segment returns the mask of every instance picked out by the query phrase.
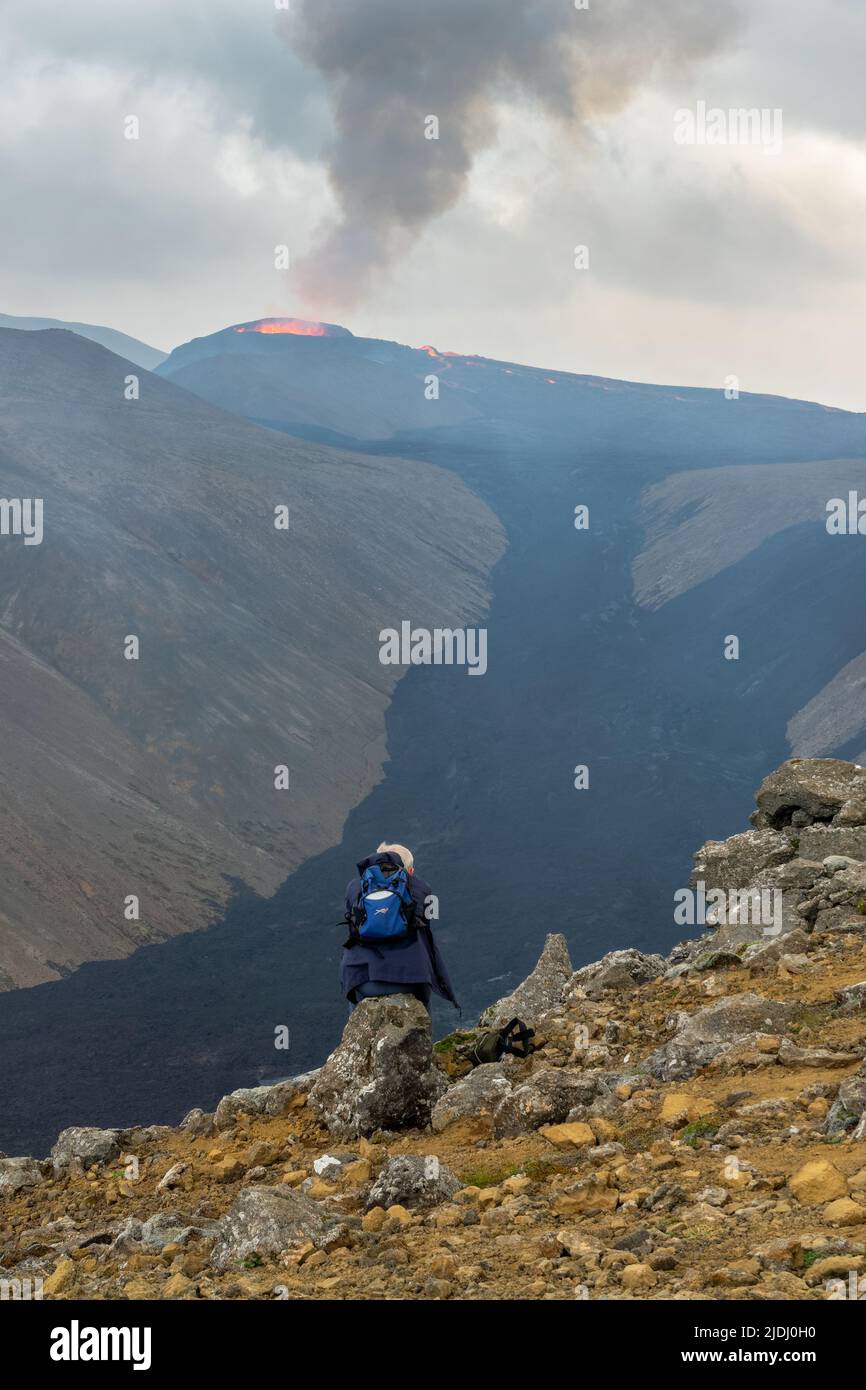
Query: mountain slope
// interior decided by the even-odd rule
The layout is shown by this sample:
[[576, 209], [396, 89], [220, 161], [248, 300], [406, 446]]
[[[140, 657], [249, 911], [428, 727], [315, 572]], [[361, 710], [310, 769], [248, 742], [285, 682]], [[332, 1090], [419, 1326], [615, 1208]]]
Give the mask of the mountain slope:
[[65, 329], [97, 343], [137, 365], [152, 371], [166, 358], [167, 354], [115, 329], [99, 326], [49, 318], [0, 314], [0, 327], [20, 331], [39, 331], [49, 329]]
[[[338, 838], [345, 814], [379, 780], [385, 753], [383, 715], [401, 669], [379, 664], [379, 629], [408, 615], [418, 623], [463, 622], [485, 608], [487, 572], [503, 549], [502, 529], [488, 510], [451, 476], [424, 465], [354, 456], [271, 433], [220, 412], [155, 376], [142, 373], [140, 400], [123, 398], [129, 363], [70, 332], [0, 332], [0, 488], [4, 497], [44, 499], [44, 540], [30, 547], [16, 535], [0, 537], [0, 678], [4, 686], [0, 779], [7, 834], [3, 839], [4, 917], [0, 919], [0, 963], [6, 983], [35, 984], [92, 957], [124, 954], [136, 945], [205, 924], [237, 878], [258, 891], [272, 890], [292, 867]], [[404, 543], [380, 559], [367, 540], [395, 506], [401, 511]], [[123, 902], [132, 893], [141, 897], [141, 921], [126, 922]], [[275, 790], [275, 768], [289, 767], [289, 790]], [[275, 528], [275, 507], [289, 507], [289, 530]], [[139, 659], [124, 659], [130, 636], [139, 641]]]
[[[9, 1122], [24, 1132], [36, 1076], [46, 1125], [179, 1116], [191, 1104], [209, 1104], [228, 1089], [284, 1073], [287, 1059], [272, 1048], [275, 1019], [291, 1030], [291, 1070], [313, 1066], [338, 1038], [346, 1010], [336, 985], [342, 889], [357, 859], [386, 836], [408, 843], [442, 903], [436, 931], [465, 1010], [480, 1009], [531, 969], [544, 931], [563, 932], [577, 964], [623, 946], [659, 951], [677, 939], [673, 895], [689, 878], [685, 844], [734, 830], [752, 788], [789, 754], [790, 722], [862, 653], [866, 551], [857, 538], [828, 536], [819, 490], [866, 469], [865, 418], [799, 401], [603, 381], [343, 336], [226, 332], [173, 353], [171, 372], [185, 360], [218, 402], [233, 373], [207, 385], [208, 362], [231, 359], [239, 382], [258, 383], [260, 417], [315, 437], [350, 442], [371, 468], [412, 458], [481, 497], [508, 533], [509, 545], [491, 578], [487, 675], [481, 680], [439, 667], [415, 666], [395, 691], [386, 715], [388, 758], [383, 775], [346, 817], [338, 843], [303, 862], [267, 900], [239, 894], [220, 923], [121, 960], [92, 963], [68, 979], [0, 998], [0, 1039], [15, 1068], [8, 1101]], [[450, 548], [455, 538], [453, 514], [430, 509], [426, 541]], [[851, 757], [862, 747], [856, 689], [844, 719]], [[83, 1045], [92, 1064], [72, 1073], [61, 1058]], [[800, 465], [811, 489], [807, 507], [790, 493]], [[346, 435], [364, 395], [366, 441]], [[455, 403], [471, 415], [448, 424], [440, 407]], [[740, 636], [739, 660], [725, 660], [725, 638]], [[589, 529], [573, 527], [578, 504], [589, 507]], [[425, 380], [439, 376], [439, 400], [425, 398]], [[575, 788], [575, 767], [588, 768], [589, 788]], [[364, 386], [375, 368], [381, 392]], [[204, 673], [189, 688], [208, 689]], [[280, 399], [268, 393], [277, 373]]]

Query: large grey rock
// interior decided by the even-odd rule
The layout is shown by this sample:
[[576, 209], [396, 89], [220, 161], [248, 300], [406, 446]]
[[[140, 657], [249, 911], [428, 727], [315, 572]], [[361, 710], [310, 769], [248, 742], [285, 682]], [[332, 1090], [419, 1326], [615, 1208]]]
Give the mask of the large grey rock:
[[842, 1052], [820, 1047], [799, 1047], [786, 1038], [782, 1038], [778, 1054], [779, 1060], [783, 1065], [801, 1068], [813, 1067], [825, 1070], [847, 1066], [856, 1061], [859, 1053]]
[[19, 1191], [37, 1186], [44, 1178], [38, 1162], [30, 1157], [10, 1157], [0, 1159], [0, 1198], [10, 1196]]
[[807, 951], [812, 946], [811, 937], [799, 926], [789, 932], [764, 942], [758, 942], [742, 954], [742, 962], [754, 971], [775, 970], [783, 955], [787, 954]]
[[843, 826], [811, 825], [803, 828], [800, 832], [799, 853], [806, 858], [823, 860], [831, 856], [842, 856], [860, 862], [866, 860], [866, 826]]
[[196, 1107], [187, 1112], [178, 1127], [196, 1137], [211, 1137], [215, 1131], [214, 1114], [209, 1112], [203, 1112], [200, 1108]]
[[827, 868], [822, 861], [812, 860], [798, 856], [777, 869], [774, 876], [775, 885], [784, 890], [796, 889], [803, 893], [818, 885], [822, 886], [821, 881], [826, 878]]
[[678, 1012], [668, 1021], [675, 1030], [674, 1037], [644, 1060], [639, 1068], [662, 1081], [686, 1080], [741, 1039], [754, 1032], [774, 1033], [783, 1030], [795, 1010], [794, 1005], [766, 999], [753, 993], [746, 993], [720, 999], [693, 1013]]
[[848, 985], [834, 992], [834, 996], [837, 1006], [844, 1012], [855, 1012], [866, 1008], [866, 980]]
[[866, 1115], [866, 1062], [863, 1062], [856, 1072], [842, 1083], [826, 1121], [826, 1130], [830, 1135], [856, 1128]]
[[692, 878], [693, 887], [700, 880], [708, 891], [720, 889], [726, 892], [746, 888], [760, 871], [782, 865], [794, 858], [795, 850], [789, 837], [776, 831], [764, 829], [749, 831], [734, 835], [723, 841], [707, 841], [696, 853]]
[[599, 1094], [602, 1086], [598, 1079], [576, 1070], [563, 1068], [545, 1067], [535, 1072], [523, 1083], [515, 1088], [499, 1103], [494, 1114], [494, 1133], [499, 1137], [509, 1137], [529, 1132], [545, 1124], [563, 1123], [575, 1108], [589, 1106]]
[[572, 976], [573, 970], [565, 937], [560, 934], [548, 934], [538, 962], [529, 976], [510, 994], [484, 1009], [479, 1022], [482, 1027], [502, 1026], [516, 1016], [531, 1025], [544, 1013], [561, 1002], [564, 991]]
[[309, 1090], [317, 1072], [310, 1072], [275, 1084], [237, 1090], [223, 1097], [218, 1104], [214, 1116], [214, 1125], [217, 1130], [232, 1128], [239, 1114], [262, 1114], [270, 1116], [278, 1116], [287, 1113], [300, 1095]]
[[295, 1245], [311, 1240], [317, 1248], [329, 1248], [342, 1242], [345, 1236], [345, 1228], [312, 1199], [288, 1187], [253, 1186], [243, 1191], [220, 1223], [219, 1235], [210, 1260], [218, 1268], [224, 1268], [254, 1255], [269, 1261]]
[[803, 927], [803, 916], [800, 910], [804, 892], [795, 888], [784, 889], [781, 881], [787, 866], [763, 869], [756, 873], [750, 884], [734, 889], [723, 890], [729, 895], [723, 907], [707, 906], [707, 925], [713, 936], [698, 938], [685, 953], [699, 969], [709, 953], [727, 953], [741, 956], [750, 947], [767, 944]]
[[158, 1211], [142, 1222], [138, 1238], [146, 1249], [152, 1251], [160, 1251], [169, 1243], [186, 1245], [193, 1234], [206, 1235], [216, 1235], [220, 1228], [217, 1222], [198, 1221], [174, 1211]]
[[466, 1122], [485, 1127], [497, 1106], [511, 1092], [512, 1086], [501, 1063], [489, 1063], [478, 1066], [465, 1076], [452, 1084], [437, 1102], [433, 1110], [431, 1121], [433, 1130], [438, 1133], [457, 1123]]
[[387, 1208], [396, 1204], [409, 1208], [428, 1208], [449, 1200], [462, 1186], [460, 1181], [436, 1156], [400, 1155], [389, 1160], [369, 1191], [366, 1204], [368, 1209], [377, 1206]]
[[866, 770], [851, 763], [836, 759], [790, 759], [766, 778], [756, 794], [757, 811], [755, 825], [779, 829], [790, 824], [798, 812], [809, 821], [830, 821], [848, 802], [866, 795]]
[[570, 982], [572, 988], [580, 987], [590, 999], [599, 999], [606, 990], [629, 990], [656, 978], [665, 972], [668, 964], [661, 955], [647, 954], [633, 948], [611, 952], [598, 961], [585, 966], [574, 973]]
[[845, 803], [834, 819], [834, 824], [839, 826], [862, 825], [866, 824], [866, 795], [858, 795]]
[[322, 1067], [309, 1094], [309, 1104], [332, 1134], [343, 1139], [411, 1125], [425, 1126], [429, 1121], [432, 1109], [448, 1085], [445, 1077], [434, 1061], [430, 1017], [423, 1005], [411, 995], [395, 995], [363, 1000], [348, 1019], [341, 1042]]
[[55, 1168], [59, 1169], [74, 1163], [80, 1163], [85, 1169], [97, 1164], [113, 1162], [120, 1154], [120, 1131], [113, 1129], [102, 1129], [87, 1127], [71, 1127], [61, 1132], [51, 1151], [50, 1156]]

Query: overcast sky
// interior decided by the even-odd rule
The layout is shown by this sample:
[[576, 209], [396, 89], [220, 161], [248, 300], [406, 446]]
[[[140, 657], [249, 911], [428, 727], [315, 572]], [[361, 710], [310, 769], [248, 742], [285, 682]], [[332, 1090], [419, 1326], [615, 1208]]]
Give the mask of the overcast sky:
[[[590, 0], [588, 10], [564, 0], [288, 0], [181, 0], [2, 0], [0, 24], [0, 311], [105, 323], [164, 348], [239, 321], [280, 314], [335, 320], [357, 333], [570, 370], [656, 382], [719, 386], [733, 373], [743, 389], [803, 397], [856, 410], [866, 409], [866, 106], [862, 101], [866, 5], [854, 0]], [[676, 113], [699, 105], [781, 111], [782, 147], [735, 142], [695, 145], [675, 140]], [[274, 246], [289, 246], [290, 270], [274, 269]], [[576, 245], [589, 247], [589, 268], [574, 268]], [[439, 140], [425, 140], [425, 117], [438, 118]], [[138, 117], [139, 139], [124, 138], [128, 116]]]

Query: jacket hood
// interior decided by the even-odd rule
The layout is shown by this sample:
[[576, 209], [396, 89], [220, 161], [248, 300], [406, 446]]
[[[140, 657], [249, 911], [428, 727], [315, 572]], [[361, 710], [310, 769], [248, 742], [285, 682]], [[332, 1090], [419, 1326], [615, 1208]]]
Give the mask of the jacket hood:
[[399, 863], [401, 867], [405, 867], [401, 858], [396, 852], [377, 852], [365, 858], [358, 862], [357, 867], [359, 875], [363, 875], [366, 869], [375, 864], [381, 865], [388, 863]]

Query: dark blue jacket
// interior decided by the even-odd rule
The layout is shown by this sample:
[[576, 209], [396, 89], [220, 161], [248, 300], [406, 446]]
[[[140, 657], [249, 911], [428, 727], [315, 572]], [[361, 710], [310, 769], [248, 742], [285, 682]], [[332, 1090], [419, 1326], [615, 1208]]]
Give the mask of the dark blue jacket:
[[[408, 876], [408, 884], [416, 905], [415, 920], [417, 931], [405, 940], [368, 945], [354, 944], [344, 947], [340, 970], [341, 990], [348, 998], [358, 986], [369, 981], [410, 985], [430, 985], [436, 993], [457, 1006], [455, 995], [443, 960], [434, 940], [430, 924], [424, 914], [426, 903], [432, 892], [428, 884], [415, 873]], [[358, 876], [349, 883], [346, 890], [346, 921], [349, 922], [360, 892], [362, 874], [372, 864], [393, 863], [395, 856], [376, 853], [358, 863]]]

